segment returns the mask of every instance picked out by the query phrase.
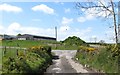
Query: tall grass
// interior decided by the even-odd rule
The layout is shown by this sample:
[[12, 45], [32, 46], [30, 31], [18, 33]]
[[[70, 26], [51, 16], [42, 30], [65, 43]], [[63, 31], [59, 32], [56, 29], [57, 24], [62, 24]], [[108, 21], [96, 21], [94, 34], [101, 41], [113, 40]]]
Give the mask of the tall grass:
[[86, 64], [89, 65], [89, 68], [93, 68], [97, 70], [98, 71], [104, 72], [107, 73], [118, 73], [118, 56], [114, 57], [112, 53], [111, 49], [107, 48], [99, 48], [98, 50], [90, 52], [86, 52], [82, 50], [78, 50], [76, 57], [76, 58], [80, 59], [78, 60], [81, 64], [86, 65]]

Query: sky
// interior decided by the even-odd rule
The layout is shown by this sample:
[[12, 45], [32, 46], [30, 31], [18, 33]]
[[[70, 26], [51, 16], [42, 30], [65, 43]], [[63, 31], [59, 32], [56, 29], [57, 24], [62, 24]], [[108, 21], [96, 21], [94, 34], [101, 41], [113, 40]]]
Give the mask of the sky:
[[[0, 34], [16, 35], [20, 33], [21, 34], [30, 34], [44, 36], [55, 37], [55, 27], [57, 27], [58, 38], [57, 39], [58, 41], [63, 40], [70, 36], [75, 36], [79, 37], [85, 41], [88, 42], [95, 42], [95, 37], [97, 42], [98, 42], [101, 40], [103, 40], [108, 43], [112, 43], [114, 42], [113, 37], [114, 39], [114, 31], [112, 26], [113, 26], [112, 20], [111, 19], [107, 20], [103, 18], [99, 18], [94, 15], [92, 15], [86, 11], [83, 12], [83, 9], [76, 9], [75, 6], [75, 2], [1, 2], [0, 5], [0, 16], [1, 20], [0, 25]], [[97, 11], [94, 9], [90, 10], [88, 11], [90, 12]], [[100, 13], [101, 14], [103, 14], [99, 16], [104, 17], [104, 14]], [[117, 8], [116, 11], [118, 10]]]

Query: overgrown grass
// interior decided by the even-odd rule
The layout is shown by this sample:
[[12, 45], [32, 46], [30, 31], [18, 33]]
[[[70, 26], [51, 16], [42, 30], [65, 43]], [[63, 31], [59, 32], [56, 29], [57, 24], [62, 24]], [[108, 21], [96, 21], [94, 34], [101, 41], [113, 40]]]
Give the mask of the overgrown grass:
[[98, 70], [99, 71], [104, 71], [106, 73], [118, 73], [118, 56], [116, 56], [114, 57], [112, 53], [111, 49], [107, 48], [101, 48], [99, 49], [91, 52], [87, 52], [81, 49], [78, 50], [76, 57], [76, 58], [80, 59], [78, 60], [81, 64], [85, 65], [85, 64], [89, 65], [89, 68], [93, 68]]

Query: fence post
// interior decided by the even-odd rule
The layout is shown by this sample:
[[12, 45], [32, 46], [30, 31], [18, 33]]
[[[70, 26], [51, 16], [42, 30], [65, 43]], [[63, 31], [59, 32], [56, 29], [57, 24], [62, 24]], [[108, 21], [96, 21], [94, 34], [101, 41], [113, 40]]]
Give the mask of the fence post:
[[3, 52], [3, 57], [6, 53], [6, 45], [4, 49], [5, 49]]
[[17, 56], [18, 56], [18, 48], [16, 52]]
[[24, 48], [24, 54], [26, 57], [26, 50]]
[[[18, 48], [16, 52], [16, 53], [18, 57]], [[18, 43], [17, 42], [17, 47], [20, 47]]]

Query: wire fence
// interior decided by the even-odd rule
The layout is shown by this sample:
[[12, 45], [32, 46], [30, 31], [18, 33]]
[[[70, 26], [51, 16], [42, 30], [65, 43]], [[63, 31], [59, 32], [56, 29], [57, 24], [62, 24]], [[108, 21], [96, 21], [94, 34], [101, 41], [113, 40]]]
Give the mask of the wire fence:
[[18, 55], [21, 51], [25, 56], [26, 54], [26, 50], [28, 49], [24, 48], [21, 48], [18, 44], [17, 47], [14, 47], [2, 46], [2, 56], [3, 56], [11, 57], [18, 56]]

